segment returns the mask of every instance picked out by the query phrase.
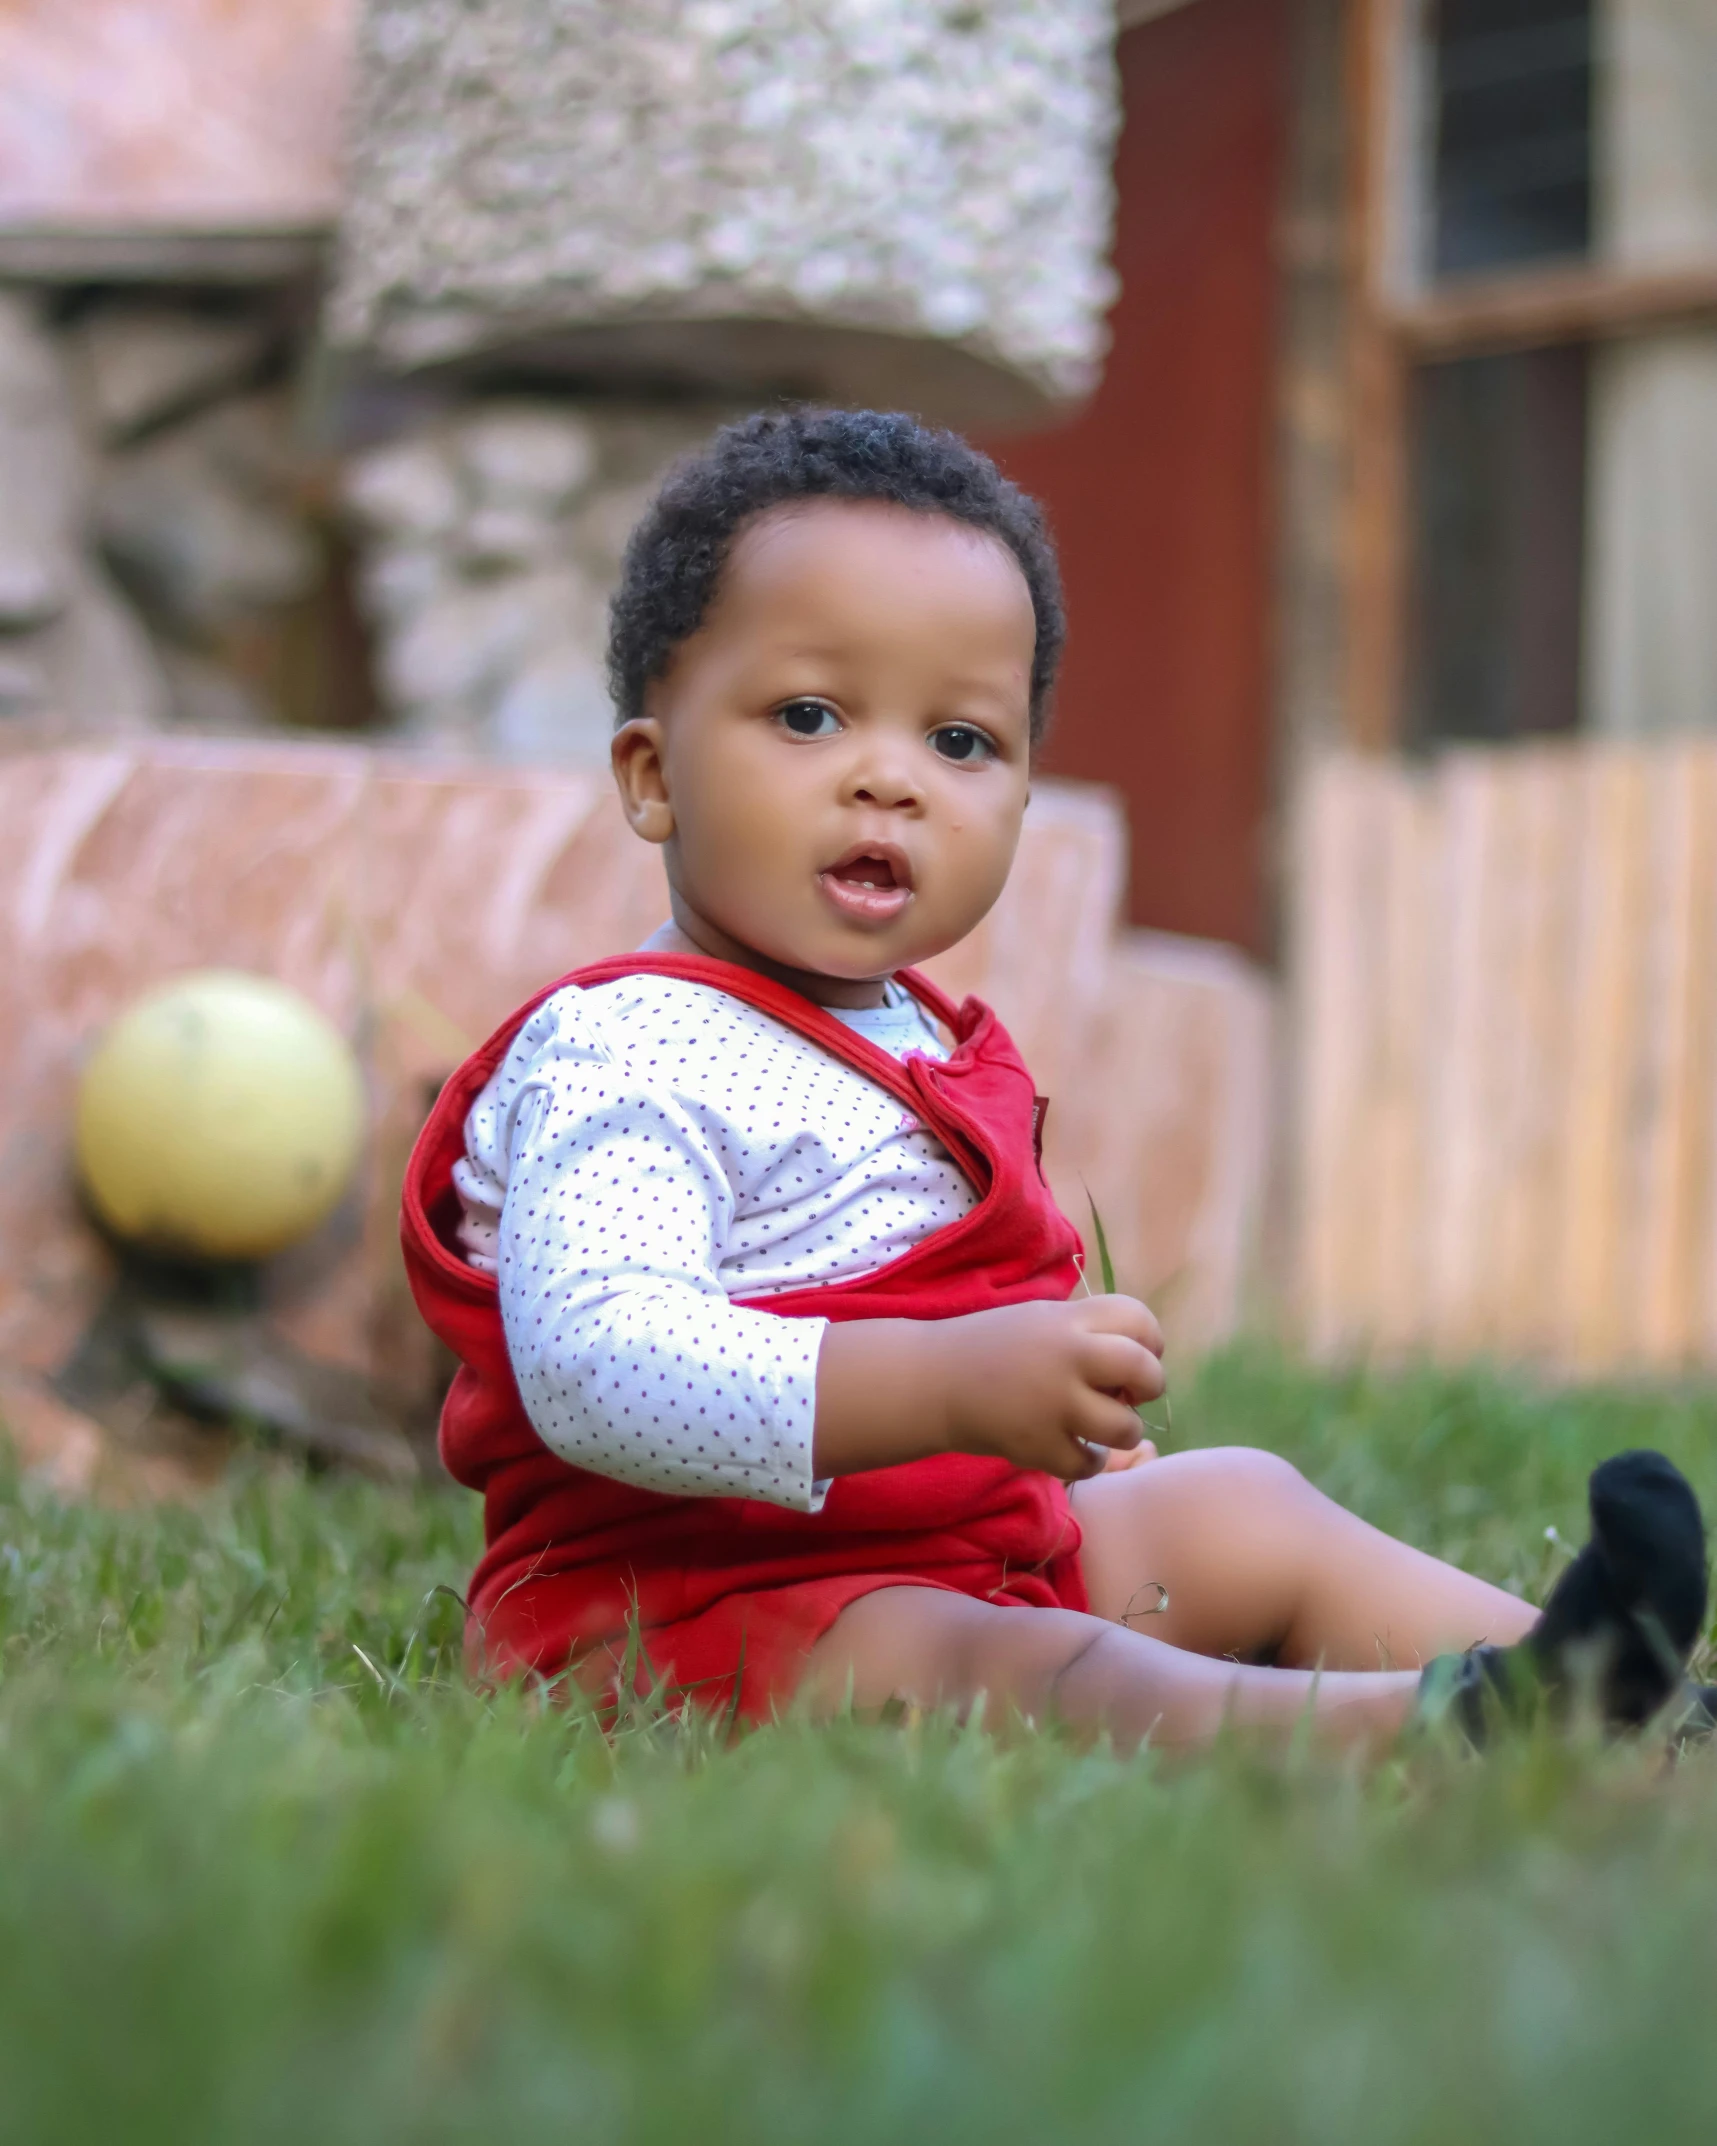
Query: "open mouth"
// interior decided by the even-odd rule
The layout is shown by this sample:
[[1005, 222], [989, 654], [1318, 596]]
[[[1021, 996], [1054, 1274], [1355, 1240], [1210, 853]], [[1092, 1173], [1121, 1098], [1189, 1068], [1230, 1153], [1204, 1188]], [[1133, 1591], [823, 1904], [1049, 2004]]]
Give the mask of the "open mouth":
[[899, 915], [912, 900], [911, 870], [904, 855], [891, 846], [859, 847], [818, 874], [820, 883], [827, 897], [841, 913], [857, 921], [887, 921]]

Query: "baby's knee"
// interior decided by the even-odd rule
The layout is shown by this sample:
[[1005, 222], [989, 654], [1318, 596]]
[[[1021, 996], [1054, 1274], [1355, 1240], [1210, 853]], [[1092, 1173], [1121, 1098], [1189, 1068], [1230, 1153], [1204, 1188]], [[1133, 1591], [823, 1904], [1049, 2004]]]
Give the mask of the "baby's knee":
[[1267, 1449], [1238, 1445], [1209, 1449], [1209, 1457], [1236, 1488], [1262, 1498], [1296, 1497], [1304, 1495], [1310, 1487], [1299, 1469], [1281, 1455]]
[[1199, 1495], [1221, 1497], [1225, 1510], [1232, 1514], [1244, 1509], [1263, 1513], [1300, 1504], [1318, 1495], [1297, 1467], [1280, 1455], [1264, 1449], [1238, 1445], [1200, 1449], [1176, 1458], [1193, 1463]]

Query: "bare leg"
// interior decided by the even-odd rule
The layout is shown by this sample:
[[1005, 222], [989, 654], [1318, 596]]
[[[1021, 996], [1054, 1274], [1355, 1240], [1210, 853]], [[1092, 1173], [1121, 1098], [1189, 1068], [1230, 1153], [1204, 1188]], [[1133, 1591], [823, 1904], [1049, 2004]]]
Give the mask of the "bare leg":
[[982, 1694], [1027, 1717], [1106, 1729], [1124, 1744], [1192, 1745], [1209, 1741], [1226, 1722], [1285, 1737], [1309, 1711], [1315, 1727], [1337, 1742], [1383, 1744], [1398, 1731], [1412, 1707], [1420, 1666], [1438, 1652], [1521, 1638], [1537, 1618], [1531, 1605], [1384, 1535], [1317, 1492], [1291, 1465], [1261, 1450], [1203, 1449], [1094, 1478], [1077, 1487], [1074, 1505], [1085, 1534], [1082, 1563], [1094, 1614], [1001, 1607], [939, 1590], [903, 1586], [879, 1591], [851, 1605], [810, 1654], [805, 1685], [815, 1705], [877, 1708], [892, 1698], [966, 1708]]
[[1170, 1748], [1208, 1743], [1227, 1722], [1285, 1742], [1310, 1708], [1314, 1727], [1333, 1742], [1381, 1746], [1398, 1733], [1414, 1701], [1417, 1674], [1331, 1673], [1249, 1667], [1210, 1659], [1078, 1612], [1002, 1607], [941, 1590], [904, 1586], [876, 1591], [849, 1606], [811, 1652], [803, 1686], [814, 1707], [827, 1710], [850, 1702], [869, 1712], [893, 1699], [965, 1710], [982, 1694], [996, 1710], [1108, 1732], [1125, 1748], [1145, 1740]]
[[[1521, 1638], [1538, 1614], [1523, 1601], [1385, 1535], [1322, 1495], [1288, 1463], [1264, 1451], [1238, 1447], [1191, 1451], [1077, 1485], [1073, 1503], [1085, 1535], [1082, 1563], [1094, 1614], [1201, 1655], [1338, 1670], [1417, 1669], [1433, 1656], [1487, 1640], [1505, 1644]], [[1161, 1586], [1169, 1601], [1162, 1615], [1148, 1615]]]

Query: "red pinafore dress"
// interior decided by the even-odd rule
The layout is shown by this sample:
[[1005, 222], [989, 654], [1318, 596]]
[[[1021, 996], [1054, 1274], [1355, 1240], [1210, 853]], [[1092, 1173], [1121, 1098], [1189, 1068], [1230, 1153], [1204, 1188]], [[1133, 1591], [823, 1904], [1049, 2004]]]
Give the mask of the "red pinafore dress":
[[957, 1008], [921, 975], [903, 971], [899, 980], [955, 1037], [947, 1062], [916, 1055], [898, 1061], [812, 1002], [753, 972], [711, 959], [636, 953], [601, 961], [558, 980], [506, 1021], [447, 1083], [414, 1149], [403, 1188], [402, 1239], [411, 1288], [425, 1320], [461, 1361], [441, 1415], [440, 1452], [452, 1476], [485, 1497], [485, 1549], [469, 1592], [472, 1655], [487, 1674], [614, 1671], [635, 1618], [641, 1650], [639, 1677], [676, 1697], [759, 1719], [792, 1693], [808, 1650], [850, 1602], [880, 1587], [917, 1583], [1004, 1604], [1086, 1610], [1078, 1525], [1061, 1482], [998, 1459], [946, 1454], [837, 1479], [815, 1515], [754, 1500], [652, 1493], [567, 1464], [545, 1446], [529, 1424], [509, 1365], [494, 1278], [467, 1265], [455, 1247], [461, 1211], [451, 1172], [465, 1150], [465, 1117], [530, 1015], [554, 992], [649, 972], [723, 990], [794, 1030], [888, 1091], [937, 1136], [980, 1193], [976, 1206], [873, 1274], [737, 1302], [781, 1317], [941, 1319], [1031, 1299], [1065, 1299], [1077, 1285], [1082, 1244], [1049, 1192], [1040, 1164], [1041, 1102], [1020, 1056], [991, 1010], [973, 998]]

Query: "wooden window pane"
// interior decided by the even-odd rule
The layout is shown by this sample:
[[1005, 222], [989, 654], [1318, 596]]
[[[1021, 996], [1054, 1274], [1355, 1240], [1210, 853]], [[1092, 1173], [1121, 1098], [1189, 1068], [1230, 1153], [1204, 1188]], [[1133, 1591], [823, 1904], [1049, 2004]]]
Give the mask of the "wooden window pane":
[[1412, 399], [1412, 560], [1407, 707], [1409, 740], [1496, 739], [1573, 729], [1578, 722], [1588, 354], [1581, 345], [1462, 360], [1423, 368], [1415, 375]]
[[1592, 213], [1593, 0], [1433, 0], [1429, 15], [1434, 157], [1433, 270], [1437, 277], [1448, 277], [1585, 254], [1590, 248]]

